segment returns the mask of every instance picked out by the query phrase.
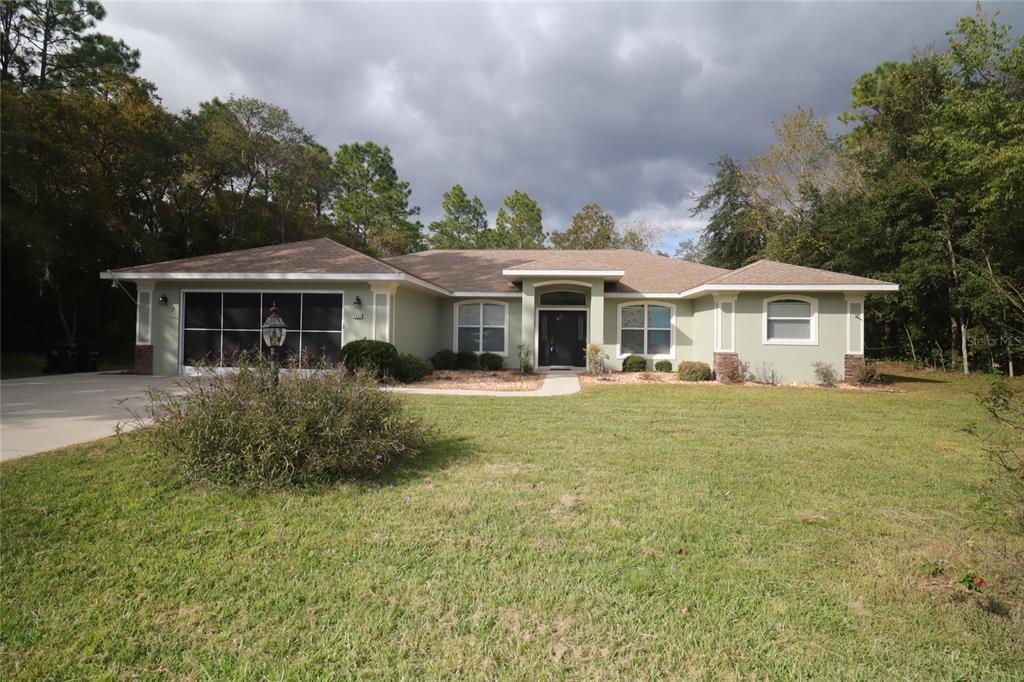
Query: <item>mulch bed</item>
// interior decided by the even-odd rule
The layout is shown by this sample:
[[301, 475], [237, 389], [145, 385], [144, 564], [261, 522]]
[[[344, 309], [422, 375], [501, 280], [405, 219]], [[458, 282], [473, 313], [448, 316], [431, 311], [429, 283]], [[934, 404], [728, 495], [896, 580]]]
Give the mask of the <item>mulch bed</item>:
[[523, 374], [515, 369], [493, 371], [473, 370], [436, 370], [422, 381], [405, 385], [410, 388], [436, 388], [474, 390], [512, 391], [527, 391], [539, 389], [543, 382], [543, 376], [535, 374]]
[[[584, 389], [595, 386], [626, 384], [673, 384], [683, 386], [714, 386], [727, 385], [716, 381], [691, 382], [680, 380], [675, 372], [612, 372], [601, 374], [583, 374], [579, 376], [581, 385]], [[897, 393], [902, 392], [900, 389], [884, 385], [863, 386], [848, 384], [838, 384], [832, 388], [843, 390], [868, 391]], [[780, 384], [774, 386], [822, 389], [829, 388], [816, 384]], [[741, 385], [759, 387], [770, 387], [774, 385], [748, 381]]]

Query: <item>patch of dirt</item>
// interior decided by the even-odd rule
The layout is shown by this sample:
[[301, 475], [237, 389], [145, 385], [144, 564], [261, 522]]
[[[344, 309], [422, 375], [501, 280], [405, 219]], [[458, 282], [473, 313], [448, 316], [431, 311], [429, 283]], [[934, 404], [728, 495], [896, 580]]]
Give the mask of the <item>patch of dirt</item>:
[[525, 374], [516, 370], [508, 369], [494, 371], [472, 370], [438, 370], [433, 372], [422, 381], [403, 385], [410, 388], [434, 388], [476, 390], [511, 391], [527, 391], [539, 389], [543, 382], [543, 376], [536, 374]]

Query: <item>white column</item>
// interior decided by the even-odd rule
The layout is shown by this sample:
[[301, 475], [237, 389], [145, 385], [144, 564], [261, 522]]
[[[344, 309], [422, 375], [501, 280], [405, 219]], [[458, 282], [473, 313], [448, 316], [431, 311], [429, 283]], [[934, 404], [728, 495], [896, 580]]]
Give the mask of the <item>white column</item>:
[[864, 295], [857, 293], [844, 293], [847, 307], [846, 323], [846, 353], [850, 355], [864, 355]]
[[373, 298], [372, 317], [372, 339], [381, 341], [392, 342], [394, 321], [394, 295], [397, 289], [397, 284], [393, 283], [371, 285], [371, 294]]
[[715, 332], [714, 341], [714, 352], [735, 352], [736, 346], [735, 334], [736, 320], [735, 306], [738, 294], [734, 292], [722, 292], [713, 294], [715, 304], [714, 317]]
[[604, 316], [605, 310], [604, 281], [603, 280], [592, 283], [591, 288], [590, 302], [589, 343], [604, 343]]
[[[535, 367], [539, 359], [538, 354], [538, 350], [535, 343], [535, 288], [533, 283], [528, 281], [522, 281], [522, 288], [521, 311], [521, 343], [532, 352], [532, 361]], [[509, 349], [510, 356], [515, 349]]]
[[136, 336], [136, 345], [151, 345], [152, 341], [152, 319], [154, 284], [152, 281], [143, 281], [141, 282], [136, 282], [137, 288], [137, 313]]

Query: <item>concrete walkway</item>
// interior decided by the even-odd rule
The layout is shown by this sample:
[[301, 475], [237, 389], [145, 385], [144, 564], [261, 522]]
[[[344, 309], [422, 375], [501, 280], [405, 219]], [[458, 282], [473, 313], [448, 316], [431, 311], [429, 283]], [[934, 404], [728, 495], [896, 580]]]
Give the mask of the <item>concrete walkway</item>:
[[[145, 404], [144, 396], [147, 386], [170, 387], [176, 378], [132, 375], [112, 372], [44, 376], [0, 381], [0, 460], [7, 460], [112, 435], [118, 423], [131, 418], [126, 408], [139, 409]], [[125, 406], [118, 404], [122, 399], [127, 401]]]
[[408, 388], [394, 387], [388, 390], [403, 393], [437, 395], [496, 397], [548, 397], [575, 394], [581, 390], [577, 374], [569, 371], [562, 372], [554, 371], [545, 374], [542, 386], [538, 389], [527, 391], [498, 391], [437, 388]]

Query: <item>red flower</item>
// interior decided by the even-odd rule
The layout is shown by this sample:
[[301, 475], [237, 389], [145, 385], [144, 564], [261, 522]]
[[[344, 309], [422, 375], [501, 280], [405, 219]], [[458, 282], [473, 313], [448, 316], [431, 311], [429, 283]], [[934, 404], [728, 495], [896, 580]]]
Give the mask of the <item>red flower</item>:
[[972, 580], [973, 584], [977, 585], [981, 587], [987, 587], [987, 582], [982, 578], [975, 576]]

